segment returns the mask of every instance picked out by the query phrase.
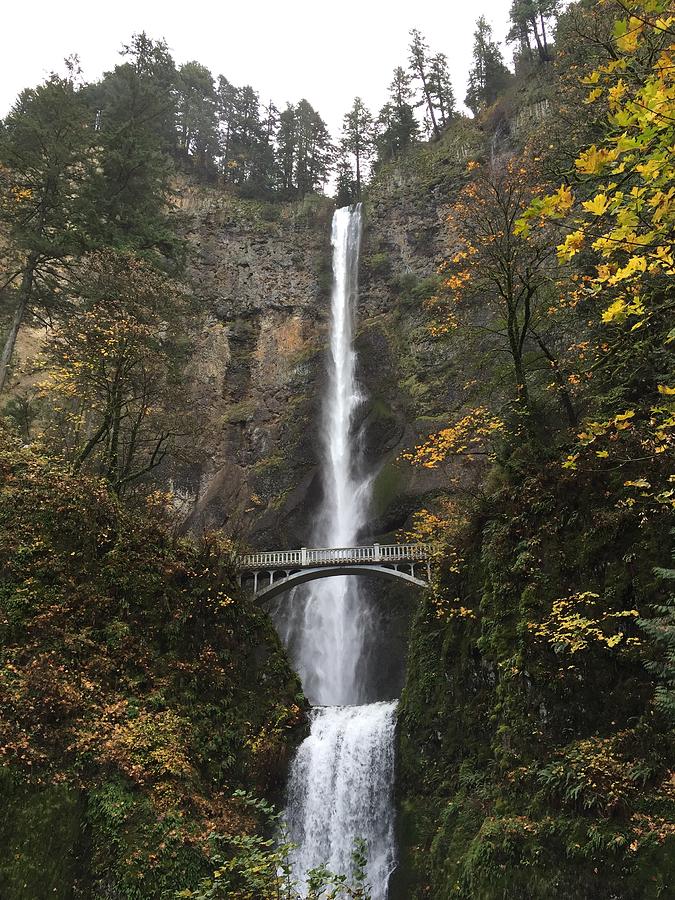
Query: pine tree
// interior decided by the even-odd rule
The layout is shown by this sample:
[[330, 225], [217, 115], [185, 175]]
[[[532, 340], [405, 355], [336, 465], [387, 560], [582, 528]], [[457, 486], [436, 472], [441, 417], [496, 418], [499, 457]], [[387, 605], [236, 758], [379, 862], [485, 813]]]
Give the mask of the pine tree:
[[551, 50], [549, 40], [551, 28], [551, 21], [557, 18], [562, 6], [560, 0], [513, 0], [510, 11], [511, 28], [507, 36], [507, 41], [511, 43], [518, 42], [521, 56], [530, 61], [534, 58], [534, 47], [536, 46], [538, 57], [541, 63], [551, 60]]
[[278, 185], [282, 195], [288, 197], [292, 196], [295, 186], [295, 171], [297, 136], [297, 117], [295, 107], [288, 103], [286, 109], [279, 115], [279, 125], [277, 136], [276, 168]]
[[217, 149], [216, 93], [212, 74], [208, 69], [193, 60], [181, 66], [178, 72], [176, 93], [177, 97], [177, 140], [179, 156], [185, 161], [191, 161], [196, 168], [206, 175], [212, 170]]
[[332, 147], [327, 127], [320, 116], [304, 98], [298, 104], [296, 108], [296, 153], [295, 186], [300, 197], [321, 189], [327, 180], [332, 159]]
[[351, 205], [359, 199], [357, 192], [354, 169], [351, 160], [344, 154], [340, 153], [337, 159], [335, 168], [336, 174], [336, 184], [335, 199], [338, 207]]
[[487, 22], [484, 16], [479, 16], [474, 34], [473, 65], [469, 75], [469, 83], [465, 102], [474, 115], [494, 102], [507, 85], [512, 76], [505, 64], [498, 43], [493, 40], [491, 27]]
[[158, 250], [164, 255], [177, 257], [181, 246], [168, 223], [167, 202], [173, 165], [172, 158], [176, 144], [176, 89], [177, 75], [173, 61], [164, 42], [153, 42], [144, 33], [133, 37], [130, 45], [123, 48], [122, 55], [127, 59], [88, 91], [90, 103], [98, 110], [97, 150], [92, 165], [85, 207], [86, 225], [94, 246], [109, 246], [147, 252]]
[[425, 106], [431, 130], [436, 138], [440, 137], [440, 129], [436, 117], [436, 106], [434, 102], [434, 87], [430, 75], [430, 61], [428, 57], [428, 45], [418, 28], [410, 31], [411, 41], [409, 48], [409, 64], [412, 77], [420, 82], [423, 98], [416, 106]]
[[359, 97], [356, 97], [350, 111], [345, 114], [343, 121], [343, 134], [341, 142], [341, 150], [342, 154], [353, 159], [357, 199], [361, 197], [364, 167], [372, 155], [374, 147], [372, 116]]
[[430, 94], [434, 108], [437, 113], [440, 127], [445, 127], [451, 119], [455, 109], [455, 100], [447, 63], [447, 57], [440, 53], [431, 58], [429, 66], [429, 74]]
[[14, 304], [14, 312], [0, 358], [0, 391], [4, 385], [19, 329], [27, 314], [44, 316], [57, 304], [62, 293], [58, 263], [80, 251], [86, 238], [80, 228], [83, 181], [87, 177], [82, 163], [89, 156], [93, 135], [89, 111], [75, 82], [75, 66], [71, 63], [69, 73], [65, 78], [54, 74], [41, 86], [23, 91], [4, 123], [0, 138], [0, 166], [4, 168], [1, 214], [9, 233], [9, 263], [2, 284]]
[[220, 166], [224, 181], [227, 182], [231, 180], [231, 169], [233, 168], [230, 164], [232, 160], [234, 139], [236, 128], [237, 106], [237, 88], [228, 81], [224, 76], [220, 75], [218, 79], [216, 94], [216, 108], [219, 127], [220, 145]]
[[410, 148], [416, 140], [419, 130], [411, 100], [413, 92], [410, 85], [411, 77], [401, 66], [394, 70], [392, 81], [389, 86], [389, 100], [381, 109], [376, 122], [376, 141], [378, 163], [385, 162], [399, 156]]
[[278, 110], [271, 100], [267, 106], [259, 105], [259, 125], [257, 131], [257, 138], [251, 149], [251, 161], [248, 181], [245, 193], [250, 196], [258, 198], [272, 196], [275, 186], [275, 139], [278, 126]]

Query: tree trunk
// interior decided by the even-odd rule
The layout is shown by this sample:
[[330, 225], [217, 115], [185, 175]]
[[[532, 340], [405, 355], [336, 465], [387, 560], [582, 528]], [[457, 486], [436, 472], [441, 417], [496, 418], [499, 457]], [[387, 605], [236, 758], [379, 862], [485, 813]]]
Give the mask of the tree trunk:
[[536, 20], [533, 15], [530, 21], [531, 23], [540, 59], [542, 62], [547, 60], [547, 55], [544, 49], [539, 33]]
[[562, 374], [559, 369], [557, 360], [539, 336], [535, 334], [535, 339], [542, 352], [551, 365], [559, 397], [568, 419], [570, 426], [575, 427], [578, 423], [578, 418]]
[[437, 124], [434, 112], [433, 104], [423, 68], [420, 67], [420, 77], [422, 82], [424, 95], [426, 99], [427, 105], [431, 120], [435, 137], [438, 139], [440, 136], [440, 131]]
[[7, 335], [0, 359], [0, 393], [3, 391], [19, 330], [23, 322], [32, 292], [35, 268], [37, 263], [37, 253], [33, 252], [29, 255], [27, 266], [24, 273], [19, 291], [19, 302], [14, 314], [8, 335]]
[[546, 60], [550, 59], [547, 40], [544, 20], [543, 13], [540, 13], [540, 19], [542, 35], [544, 49], [546, 56]]
[[529, 395], [522, 356], [522, 348], [520, 339], [516, 332], [517, 323], [514, 308], [510, 308], [508, 316], [507, 329], [510, 351], [513, 361], [516, 380], [516, 397], [524, 412], [529, 412]]

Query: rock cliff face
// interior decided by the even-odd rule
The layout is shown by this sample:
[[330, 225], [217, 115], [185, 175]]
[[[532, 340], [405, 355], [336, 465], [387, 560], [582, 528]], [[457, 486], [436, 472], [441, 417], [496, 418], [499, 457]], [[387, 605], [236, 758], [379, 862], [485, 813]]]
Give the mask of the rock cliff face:
[[[319, 403], [323, 389], [331, 275], [330, 225], [332, 203], [315, 197], [300, 204], [274, 205], [234, 199], [212, 188], [182, 185], [179, 203], [193, 251], [189, 278], [204, 310], [197, 329], [193, 367], [197, 385], [195, 400], [200, 422], [197, 461], [175, 474], [174, 487], [183, 499], [187, 528], [223, 527], [255, 546], [298, 546], [310, 540], [313, 513], [321, 488], [317, 474], [319, 447]], [[419, 316], [420, 303], [434, 292], [442, 247], [447, 244], [445, 208], [461, 179], [462, 162], [444, 159], [442, 182], [416, 162], [382, 174], [367, 197], [361, 271], [361, 292], [357, 340], [360, 380], [366, 390], [360, 425], [368, 467], [374, 472], [372, 536], [384, 537], [402, 526], [423, 495], [439, 487], [438, 472], [414, 472], [396, 461], [400, 451], [428, 433], [462, 401], [452, 392], [454, 360], [438, 352]]]
[[[188, 282], [196, 301], [196, 314], [186, 344], [191, 347], [192, 400], [198, 429], [185, 438], [183, 458], [156, 472], [160, 484], [174, 490], [177, 512], [186, 530], [220, 527], [252, 546], [300, 546], [311, 540], [312, 515], [322, 489], [316, 473], [319, 453], [319, 407], [325, 376], [331, 280], [330, 234], [333, 202], [314, 196], [298, 203], [269, 203], [235, 198], [221, 190], [181, 178], [176, 185], [177, 218], [189, 245]], [[438, 473], [415, 472], [395, 461], [400, 452], [431, 431], [460, 402], [451, 389], [453, 361], [435, 346], [419, 315], [421, 302], [435, 290], [440, 252], [451, 236], [446, 234], [445, 209], [460, 182], [463, 163], [454, 157], [428, 160], [439, 151], [424, 148], [404, 165], [381, 173], [366, 198], [357, 337], [360, 381], [365, 389], [360, 425], [368, 468], [374, 473], [372, 535], [385, 538], [403, 525], [422, 495], [438, 487]], [[19, 334], [12, 390], [29, 393], [41, 377], [39, 355], [46, 331], [26, 325]]]
[[305, 537], [306, 522], [298, 511], [316, 488], [316, 434], [307, 424], [313, 421], [320, 383], [330, 281], [330, 203], [326, 200], [283, 206], [237, 200], [215, 190], [185, 185], [180, 189], [180, 205], [192, 250], [189, 278], [203, 310], [196, 331], [193, 363], [199, 428], [196, 462], [175, 474], [174, 487], [184, 501], [187, 528], [222, 527], [257, 544], [299, 544]]

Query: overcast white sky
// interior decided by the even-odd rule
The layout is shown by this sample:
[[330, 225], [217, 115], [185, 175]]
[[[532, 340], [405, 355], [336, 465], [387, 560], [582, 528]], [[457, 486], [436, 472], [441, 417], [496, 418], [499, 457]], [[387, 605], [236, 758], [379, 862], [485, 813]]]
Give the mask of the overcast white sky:
[[358, 94], [375, 113], [382, 106], [394, 66], [407, 64], [408, 30], [417, 26], [426, 36], [432, 51], [446, 53], [458, 102], [464, 98], [475, 20], [482, 12], [493, 26], [495, 37], [502, 42], [506, 31], [510, 0], [355, 0], [185, 0], [179, 3], [166, 0], [26, 0], [7, 4], [3, 12], [4, 45], [0, 57], [0, 117], [6, 115], [20, 89], [39, 83], [51, 70], [62, 71], [62, 59], [72, 53], [79, 53], [86, 80], [94, 80], [119, 61], [118, 51], [134, 32], [145, 30], [153, 39], [165, 38], [177, 63], [195, 59], [238, 85], [251, 84], [265, 101], [271, 98], [281, 108], [304, 97], [322, 114], [333, 134], [337, 136], [343, 115]]

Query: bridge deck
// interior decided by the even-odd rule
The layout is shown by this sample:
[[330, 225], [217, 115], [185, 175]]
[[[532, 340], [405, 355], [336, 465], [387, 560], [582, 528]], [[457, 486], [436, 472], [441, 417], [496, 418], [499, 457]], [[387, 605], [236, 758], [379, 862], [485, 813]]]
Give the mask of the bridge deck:
[[304, 548], [297, 550], [281, 550], [249, 554], [239, 559], [239, 568], [243, 571], [278, 569], [314, 568], [318, 566], [332, 566], [348, 564], [371, 565], [424, 562], [430, 559], [432, 552], [431, 545], [418, 543], [416, 544], [393, 544], [385, 545], [375, 544], [367, 546], [332, 548]]

